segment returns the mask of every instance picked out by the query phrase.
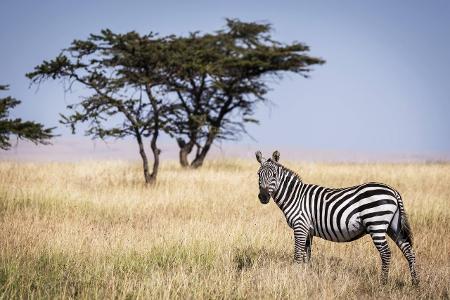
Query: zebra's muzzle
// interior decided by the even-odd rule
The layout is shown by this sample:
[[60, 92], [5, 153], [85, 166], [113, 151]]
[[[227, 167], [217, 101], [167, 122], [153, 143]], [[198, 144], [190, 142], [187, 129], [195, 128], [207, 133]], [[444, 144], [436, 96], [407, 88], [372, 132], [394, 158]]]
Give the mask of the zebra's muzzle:
[[262, 204], [266, 204], [268, 203], [270, 199], [270, 195], [268, 191], [264, 189], [260, 188], [260, 193], [259, 191], [258, 197], [260, 201]]

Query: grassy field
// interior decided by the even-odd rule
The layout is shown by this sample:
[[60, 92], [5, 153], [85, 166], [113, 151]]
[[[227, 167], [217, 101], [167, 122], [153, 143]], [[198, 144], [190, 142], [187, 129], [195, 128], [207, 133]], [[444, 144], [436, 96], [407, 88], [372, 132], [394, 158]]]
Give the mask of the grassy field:
[[281, 212], [273, 202], [263, 207], [257, 198], [257, 161], [231, 160], [227, 161], [210, 161], [200, 170], [182, 171], [174, 161], [162, 165], [158, 185], [148, 188], [143, 185], [140, 165], [123, 162], [33, 163], [0, 162], [0, 298], [213, 298], [392, 298], [450, 298], [450, 164], [323, 164], [284, 162], [299, 173], [305, 182], [337, 187], [353, 185], [369, 181], [380, 181], [396, 187], [402, 194], [415, 237], [415, 248], [421, 285], [417, 288], [412, 287], [406, 261], [397, 247], [390, 241], [393, 254], [389, 283], [382, 287], [379, 281], [380, 259], [368, 235], [352, 243], [333, 243], [314, 238], [312, 262], [308, 265], [293, 264], [293, 238]]

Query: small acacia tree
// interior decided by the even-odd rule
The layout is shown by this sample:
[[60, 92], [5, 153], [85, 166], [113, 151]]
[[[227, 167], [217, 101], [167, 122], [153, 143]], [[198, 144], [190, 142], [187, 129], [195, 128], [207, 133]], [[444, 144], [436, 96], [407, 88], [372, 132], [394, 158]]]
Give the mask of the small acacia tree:
[[[187, 37], [174, 37], [170, 39], [169, 64], [168, 88], [177, 95], [183, 117], [177, 124], [177, 129], [175, 133], [180, 150], [180, 164], [185, 167], [190, 166], [196, 168], [201, 166], [212, 144], [219, 140], [234, 140], [246, 133], [246, 123], [259, 123], [253, 116], [258, 103], [267, 102], [266, 95], [269, 89], [268, 84], [281, 78], [283, 73], [290, 72], [307, 78], [312, 66], [325, 63], [322, 59], [307, 55], [309, 47], [301, 43], [283, 44], [272, 39], [270, 24], [249, 23], [228, 19], [226, 29], [203, 35], [194, 32]], [[196, 148], [194, 159], [190, 163], [187, 156]]]
[[[97, 138], [104, 139], [108, 137], [121, 138], [128, 136], [133, 136], [137, 143], [142, 160], [144, 176], [146, 183], [152, 183], [156, 181], [159, 164], [160, 150], [157, 145], [157, 140], [161, 131], [171, 133], [172, 118], [176, 117], [175, 109], [176, 105], [165, 99], [165, 80], [167, 76], [164, 72], [165, 60], [164, 46], [167, 41], [152, 34], [142, 36], [133, 31], [126, 34], [115, 34], [108, 30], [104, 30], [98, 35], [92, 35], [86, 40], [75, 40], [70, 47], [64, 50], [54, 59], [43, 63], [35, 67], [34, 71], [27, 74], [33, 83], [39, 83], [43, 80], [50, 79], [62, 79], [70, 91], [73, 84], [79, 84], [91, 91], [88, 96], [82, 97], [80, 102], [66, 106], [72, 113], [68, 115], [61, 115], [63, 124], [70, 125], [74, 133], [76, 124], [83, 123], [89, 124], [84, 134]], [[144, 141], [146, 137], [150, 137], [150, 145], [153, 155], [153, 168], [150, 174]]]
[[[52, 132], [54, 128], [44, 128], [44, 125], [31, 121], [23, 121], [19, 118], [13, 119], [9, 118], [10, 109], [12, 109], [22, 102], [9, 96], [4, 98], [0, 98], [0, 149], [7, 150], [11, 148], [10, 137], [15, 136], [19, 139], [28, 140], [36, 144], [50, 144], [49, 140], [54, 137]], [[0, 91], [6, 91], [9, 87], [6, 85], [0, 85]]]

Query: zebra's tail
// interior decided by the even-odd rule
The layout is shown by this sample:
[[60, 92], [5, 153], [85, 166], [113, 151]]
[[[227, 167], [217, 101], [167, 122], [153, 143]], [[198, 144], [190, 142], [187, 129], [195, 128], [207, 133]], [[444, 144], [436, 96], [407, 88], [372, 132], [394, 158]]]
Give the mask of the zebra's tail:
[[413, 235], [411, 229], [406, 212], [404, 208], [403, 202], [401, 196], [397, 193], [397, 197], [400, 214], [400, 229], [399, 236], [401, 236], [405, 238], [407, 242], [409, 242], [412, 247], [413, 245]]

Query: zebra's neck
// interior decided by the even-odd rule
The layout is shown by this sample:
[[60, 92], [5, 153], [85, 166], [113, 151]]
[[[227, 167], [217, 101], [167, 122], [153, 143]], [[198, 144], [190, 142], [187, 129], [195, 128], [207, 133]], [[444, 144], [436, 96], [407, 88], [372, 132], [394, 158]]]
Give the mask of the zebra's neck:
[[300, 177], [294, 172], [280, 165], [278, 173], [279, 173], [279, 180], [280, 182], [277, 191], [274, 193], [273, 198], [277, 205], [283, 210], [284, 207], [293, 201], [295, 201], [301, 197], [300, 193], [303, 183]]

